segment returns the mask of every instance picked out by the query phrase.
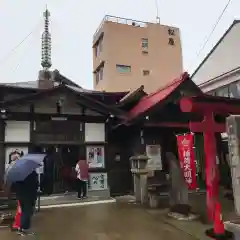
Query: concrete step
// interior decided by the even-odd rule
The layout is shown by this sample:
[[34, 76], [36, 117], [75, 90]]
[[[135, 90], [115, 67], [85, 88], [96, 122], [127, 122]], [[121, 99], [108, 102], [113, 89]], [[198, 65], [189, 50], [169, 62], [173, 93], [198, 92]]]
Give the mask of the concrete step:
[[[40, 198], [40, 208], [48, 208], [60, 206], [73, 206], [88, 205], [96, 203], [113, 202], [115, 202], [115, 199], [111, 198], [108, 191], [90, 191], [92, 192], [88, 192], [88, 196], [87, 199], [78, 199], [76, 193], [60, 194], [52, 195], [48, 196], [44, 196]], [[37, 201], [37, 208], [39, 205], [39, 201]]]

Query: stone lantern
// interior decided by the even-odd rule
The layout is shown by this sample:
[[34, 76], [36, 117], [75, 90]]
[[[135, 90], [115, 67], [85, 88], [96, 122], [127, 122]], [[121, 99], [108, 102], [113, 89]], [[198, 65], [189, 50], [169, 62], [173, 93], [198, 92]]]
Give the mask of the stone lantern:
[[138, 155], [130, 157], [131, 165], [131, 172], [133, 173], [134, 183], [134, 192], [136, 199], [136, 201], [142, 204], [143, 204], [147, 203], [148, 199], [147, 184], [147, 178], [148, 172], [147, 165], [149, 158], [145, 155]]

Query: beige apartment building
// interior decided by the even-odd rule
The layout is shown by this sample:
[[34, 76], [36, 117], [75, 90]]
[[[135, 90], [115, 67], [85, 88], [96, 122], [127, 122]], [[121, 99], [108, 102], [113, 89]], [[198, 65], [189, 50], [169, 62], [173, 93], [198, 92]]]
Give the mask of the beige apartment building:
[[153, 23], [137, 21], [129, 19], [106, 15], [93, 37], [93, 84], [95, 90], [116, 91], [128, 91], [134, 90], [144, 84], [145, 91], [149, 93], [170, 82], [181, 74], [183, 70], [181, 42], [179, 29], [174, 27], [162, 25], [158, 23]]

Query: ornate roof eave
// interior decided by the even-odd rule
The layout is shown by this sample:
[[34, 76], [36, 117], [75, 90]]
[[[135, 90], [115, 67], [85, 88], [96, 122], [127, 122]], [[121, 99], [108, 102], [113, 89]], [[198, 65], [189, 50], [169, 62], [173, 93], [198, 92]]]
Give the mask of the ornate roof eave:
[[119, 102], [118, 105], [119, 108], [124, 109], [135, 106], [142, 98], [143, 97], [147, 95], [148, 94], [144, 91], [144, 87], [142, 84], [140, 87], [133, 91], [128, 92]]

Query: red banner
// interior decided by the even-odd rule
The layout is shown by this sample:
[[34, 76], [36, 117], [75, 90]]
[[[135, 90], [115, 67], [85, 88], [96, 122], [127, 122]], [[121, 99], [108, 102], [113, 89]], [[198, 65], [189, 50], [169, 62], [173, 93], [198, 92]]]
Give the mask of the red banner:
[[184, 178], [188, 186], [189, 187], [187, 188], [192, 190], [197, 188], [196, 175], [196, 169], [194, 160], [193, 141], [193, 135], [191, 134], [188, 134], [184, 135], [178, 135], [177, 138], [178, 152], [180, 164], [180, 166], [183, 172], [184, 176]]

